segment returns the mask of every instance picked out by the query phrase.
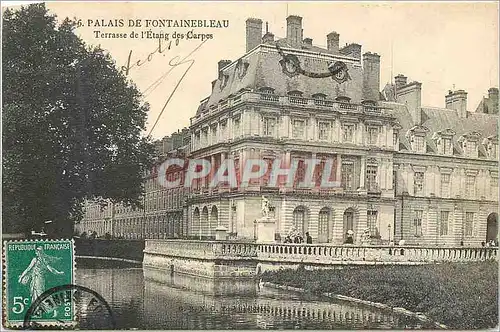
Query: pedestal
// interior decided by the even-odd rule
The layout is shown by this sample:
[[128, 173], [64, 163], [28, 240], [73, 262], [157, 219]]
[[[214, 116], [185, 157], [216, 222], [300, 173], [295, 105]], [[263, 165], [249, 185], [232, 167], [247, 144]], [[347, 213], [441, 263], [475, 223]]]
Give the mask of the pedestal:
[[218, 226], [215, 230], [215, 239], [218, 241], [223, 241], [227, 240], [228, 235], [227, 232], [227, 228], [226, 228], [223, 226]]
[[257, 225], [256, 230], [257, 228], [257, 233], [256, 242], [261, 243], [275, 243], [276, 221], [274, 218], [264, 217], [257, 220], [256, 221]]

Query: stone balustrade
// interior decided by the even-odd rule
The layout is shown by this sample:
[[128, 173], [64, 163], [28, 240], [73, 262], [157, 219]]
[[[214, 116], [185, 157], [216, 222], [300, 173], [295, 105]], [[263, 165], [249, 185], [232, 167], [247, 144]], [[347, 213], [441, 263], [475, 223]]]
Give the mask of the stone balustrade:
[[330, 100], [326, 100], [302, 97], [294, 96], [281, 96], [273, 94], [244, 91], [228, 99], [222, 100], [218, 105], [213, 105], [203, 111], [195, 118], [194, 123], [209, 115], [214, 115], [236, 105], [246, 101], [251, 102], [267, 102], [284, 106], [297, 105], [316, 108], [318, 106], [326, 108], [330, 108], [337, 111], [345, 112], [374, 113], [379, 113], [383, 115], [388, 115], [385, 108], [377, 106], [353, 104], [354, 103], [346, 103]]
[[402, 247], [388, 246], [357, 246], [347, 245], [341, 246], [306, 244], [258, 244], [258, 255], [259, 261], [293, 263], [305, 263], [329, 265], [348, 264], [420, 264], [442, 262], [464, 262], [494, 260], [498, 260], [497, 252], [499, 248], [435, 247], [426, 247], [406, 246]]
[[257, 247], [252, 243], [244, 243], [220, 241], [208, 241], [186, 240], [146, 240], [146, 246], [144, 252], [148, 254], [197, 259], [208, 260], [242, 260], [255, 259], [257, 256]]
[[167, 240], [146, 240], [145, 254], [200, 260], [237, 261], [251, 261], [285, 265], [294, 264], [330, 265], [357, 264], [420, 264], [444, 262], [470, 262], [477, 261], [498, 260], [498, 248], [447, 247], [387, 246], [365, 246], [318, 244], [263, 244], [226, 241]]

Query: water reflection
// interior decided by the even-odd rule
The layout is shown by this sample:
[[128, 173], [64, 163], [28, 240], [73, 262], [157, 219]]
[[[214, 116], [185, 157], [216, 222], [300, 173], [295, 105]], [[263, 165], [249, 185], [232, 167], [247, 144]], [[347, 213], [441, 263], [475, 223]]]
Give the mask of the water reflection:
[[[143, 270], [139, 268], [94, 268], [86, 269], [80, 267], [77, 271], [78, 283], [95, 290], [105, 298], [112, 308], [119, 328], [162, 329], [324, 329], [360, 329], [420, 327], [416, 320], [375, 309], [342, 302], [328, 302], [291, 293], [264, 288], [257, 291], [258, 287], [253, 284], [254, 296], [219, 296], [217, 287], [210, 286], [209, 280], [176, 275], [172, 276], [166, 270], [158, 283], [160, 271]], [[197, 291], [189, 290], [196, 283], [200, 284]], [[236, 283], [237, 288], [242, 286]]]

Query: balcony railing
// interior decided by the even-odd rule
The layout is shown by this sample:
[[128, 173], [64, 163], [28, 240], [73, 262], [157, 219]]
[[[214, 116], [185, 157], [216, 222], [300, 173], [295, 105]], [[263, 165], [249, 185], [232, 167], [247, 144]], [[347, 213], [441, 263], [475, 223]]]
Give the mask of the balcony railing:
[[279, 102], [279, 96], [271, 94], [260, 94], [260, 99], [266, 101], [275, 102]]
[[342, 109], [349, 110], [355, 110], [357, 109], [357, 105], [356, 104], [344, 103], [339, 103], [339, 107]]
[[308, 103], [308, 99], [307, 98], [299, 97], [289, 96], [288, 98], [290, 103], [294, 104], [305, 105]]
[[331, 107], [333, 106], [333, 101], [324, 100], [318, 99], [314, 99], [314, 103], [316, 106]]
[[238, 260], [256, 259], [259, 261], [286, 264], [312, 263], [318, 265], [361, 264], [421, 264], [441, 262], [464, 262], [498, 260], [498, 248], [436, 247], [396, 246], [384, 246], [368, 245], [364, 246], [319, 244], [269, 244], [247, 243], [232, 241], [165, 240], [146, 240], [145, 254], [211, 260]]
[[365, 112], [366, 113], [386, 115], [385, 108], [377, 106], [367, 105], [360, 105], [347, 102], [327, 100], [323, 99], [308, 98], [299, 96], [280, 96], [275, 94], [245, 91], [245, 92], [229, 98], [225, 100], [221, 100], [219, 104], [210, 106], [209, 108], [202, 111], [201, 116], [197, 116], [194, 122], [198, 122], [205, 116], [217, 113], [245, 101], [262, 101], [274, 103], [289, 104], [307, 106], [318, 106], [343, 111], [357, 111], [361, 113]]

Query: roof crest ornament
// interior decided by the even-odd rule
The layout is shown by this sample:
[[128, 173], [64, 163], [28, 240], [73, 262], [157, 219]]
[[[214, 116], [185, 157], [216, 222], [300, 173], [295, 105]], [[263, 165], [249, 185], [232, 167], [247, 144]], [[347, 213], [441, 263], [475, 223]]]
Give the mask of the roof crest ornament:
[[352, 79], [348, 73], [347, 65], [341, 61], [336, 61], [329, 64], [328, 67], [329, 71], [320, 73], [310, 72], [306, 70], [301, 67], [301, 63], [297, 56], [292, 54], [285, 54], [278, 44], [276, 42], [276, 47], [279, 53], [282, 58], [279, 62], [281, 66], [283, 71], [287, 76], [292, 77], [299, 75], [303, 75], [312, 78], [321, 78], [332, 77], [336, 82], [340, 84]]

